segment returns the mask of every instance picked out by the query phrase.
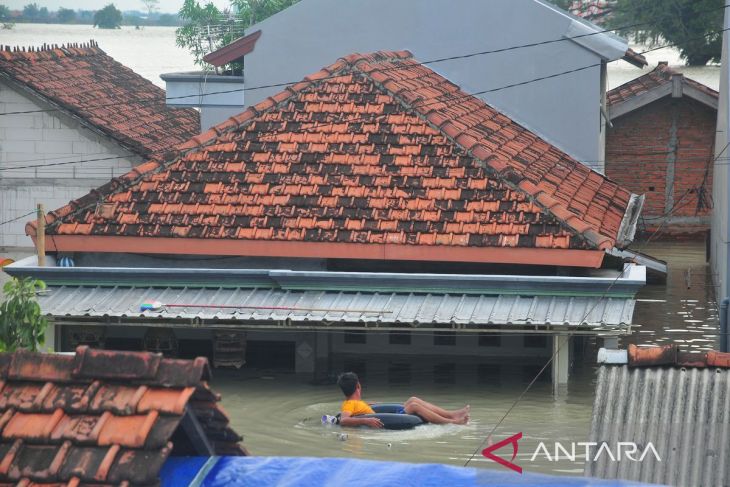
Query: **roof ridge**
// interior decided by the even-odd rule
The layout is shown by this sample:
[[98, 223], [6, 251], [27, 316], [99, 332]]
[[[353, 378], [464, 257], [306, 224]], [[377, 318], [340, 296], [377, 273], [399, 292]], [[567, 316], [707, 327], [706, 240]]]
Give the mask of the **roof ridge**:
[[[0, 52], [9, 53], [14, 56], [17, 55], [26, 55], [30, 53], [50, 53], [59, 54], [58, 51], [62, 51], [64, 55], [75, 55], [80, 56], [94, 54], [105, 53], [98, 45], [98, 43], [91, 38], [89, 42], [83, 43], [49, 44], [45, 43], [40, 46], [22, 46], [0, 45]], [[7, 59], [7, 56], [3, 56]]]
[[[589, 213], [588, 207], [598, 195], [610, 200], [621, 189], [621, 201], [629, 198], [630, 194], [602, 175], [590, 169], [474, 95], [468, 93], [435, 71], [422, 65], [407, 51], [377, 51], [369, 54], [354, 53], [339, 59], [334, 63], [252, 106], [178, 146], [164, 161], [148, 161], [124, 175], [48, 214], [49, 228], [54, 228], [63, 223], [68, 215], [92, 208], [107, 197], [133, 186], [189, 156], [208, 150], [233, 151], [230, 133], [243, 130], [266, 114], [276, 110], [293, 98], [301, 96], [303, 91], [340, 76], [361, 76], [383, 94], [388, 94], [401, 109], [411, 113], [461, 151], [488, 175], [524, 197], [538, 210], [556, 222], [569, 237], [592, 249], [605, 249], [617, 244], [626, 244], [620, 239], [619, 222], [631, 208], [621, 206], [611, 213], [599, 203], [600, 211]], [[490, 142], [490, 133], [496, 130], [505, 130], [509, 140], [515, 140], [517, 148], [499, 140]], [[464, 99], [456, 107], [444, 98], [455, 95]], [[564, 191], [557, 189], [569, 172], [573, 174]], [[36, 222], [30, 222], [25, 232], [31, 236]], [[541, 159], [547, 159], [548, 168], [536, 167]], [[539, 146], [532, 152], [522, 151], [533, 143]], [[393, 74], [387, 73], [400, 65], [405, 69]], [[436, 100], [441, 106], [434, 106], [428, 100]], [[427, 76], [421, 83], [415, 80]]]
[[[565, 205], [555, 198], [545, 193], [506, 162], [501, 164], [501, 168], [495, 167], [494, 162], [500, 158], [495, 154], [475, 136], [469, 133], [471, 126], [463, 130], [455, 126], [450, 118], [441, 114], [437, 108], [432, 108], [427, 111], [405, 99], [402, 95], [411, 93], [405, 88], [395, 91], [386, 85], [397, 82], [374, 67], [362, 69], [361, 64], [365, 62], [377, 63], [399, 61], [411, 61], [417, 66], [424, 66], [417, 62], [408, 50], [403, 51], [378, 51], [369, 55], [353, 54], [342, 59], [347, 61], [382, 89], [387, 92], [404, 107], [422, 117], [424, 122], [442, 134], [476, 160], [484, 164], [483, 168], [491, 172], [495, 177], [514, 190], [524, 194], [545, 212], [553, 217], [578, 237], [601, 249], [609, 248], [619, 242], [618, 234], [614, 240], [599, 233], [591, 226], [582, 221]], [[475, 95], [465, 92], [457, 85], [434, 70], [427, 68], [444, 82], [455, 86], [463, 96], [462, 101], [472, 100], [485, 107], [500, 112]], [[551, 145], [540, 136], [509, 117], [511, 122], [547, 144]], [[596, 172], [566, 154], [564, 155], [587, 170], [586, 180], [591, 172]], [[414, 98], [412, 102], [417, 103], [421, 98]], [[602, 178], [607, 179], [603, 174]]]

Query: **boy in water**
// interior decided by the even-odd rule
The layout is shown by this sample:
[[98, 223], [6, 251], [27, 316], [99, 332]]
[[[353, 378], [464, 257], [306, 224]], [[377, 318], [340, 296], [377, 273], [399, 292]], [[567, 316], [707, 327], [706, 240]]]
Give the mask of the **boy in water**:
[[[346, 398], [341, 407], [340, 426], [367, 426], [375, 428], [383, 428], [383, 423], [377, 418], [361, 418], [357, 416], [375, 413], [368, 403], [362, 400], [362, 388], [357, 375], [352, 372], [344, 372], [338, 378], [337, 383]], [[467, 405], [459, 410], [449, 411], [415, 397], [411, 397], [404, 403], [403, 412], [409, 414], [417, 415], [427, 422], [437, 424], [466, 424], [469, 419], [469, 406]]]

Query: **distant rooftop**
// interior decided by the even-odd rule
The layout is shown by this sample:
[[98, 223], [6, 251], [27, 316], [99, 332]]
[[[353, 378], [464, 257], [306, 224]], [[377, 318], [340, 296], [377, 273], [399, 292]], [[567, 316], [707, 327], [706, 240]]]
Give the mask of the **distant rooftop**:
[[38, 97], [51, 106], [79, 120], [88, 127], [109, 137], [139, 156], [148, 158], [172, 148], [200, 132], [199, 113], [192, 109], [174, 109], [166, 106], [164, 91], [106, 54], [93, 40], [86, 44], [55, 45], [29, 49], [0, 45], [0, 79], [23, 91]]

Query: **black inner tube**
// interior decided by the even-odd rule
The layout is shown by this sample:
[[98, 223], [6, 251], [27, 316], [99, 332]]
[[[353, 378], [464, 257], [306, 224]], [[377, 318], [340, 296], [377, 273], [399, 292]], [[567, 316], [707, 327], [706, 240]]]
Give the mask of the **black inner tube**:
[[[410, 429], [426, 423], [420, 416], [405, 413], [402, 404], [394, 403], [381, 403], [379, 404], [372, 404], [371, 407], [376, 414], [356, 415], [357, 418], [379, 418], [383, 424], [384, 429], [395, 430], [401, 430]], [[338, 413], [337, 418], [339, 422], [340, 415]]]

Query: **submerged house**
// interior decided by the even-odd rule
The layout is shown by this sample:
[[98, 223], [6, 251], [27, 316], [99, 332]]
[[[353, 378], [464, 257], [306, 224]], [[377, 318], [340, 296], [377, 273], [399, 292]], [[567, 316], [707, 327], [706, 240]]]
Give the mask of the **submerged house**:
[[[645, 268], [631, 264], [607, 265], [607, 251], [626, 246], [632, 240], [643, 199], [579, 162], [419, 62], [406, 51], [350, 55], [188, 141], [166, 161], [150, 161], [46, 216], [45, 250], [57, 258], [66, 257], [76, 267], [38, 267], [33, 257], [5, 267], [9, 275], [42, 277], [50, 286], [40, 303], [55, 325], [55, 349], [66, 350], [81, 343], [160, 349], [179, 354], [230, 351], [248, 343], [249, 356], [260, 350], [283, 356], [297, 373], [317, 374], [336, 363], [357, 370], [361, 357], [374, 354], [472, 356], [474, 369], [486, 374], [501, 357], [518, 357], [517, 364], [536, 363], [557, 352], [553, 375], [557, 384], [567, 382], [573, 337], [585, 335], [617, 336], [631, 323], [635, 294], [645, 281]], [[434, 373], [456, 370], [448, 360], [434, 367]], [[26, 225], [28, 235], [37, 240], [37, 221]]]
[[220, 397], [208, 387], [211, 372], [206, 359], [172, 360], [153, 353], [94, 350], [82, 345], [72, 354], [47, 354], [21, 351], [0, 354], [0, 408], [2, 431], [0, 439], [0, 485], [95, 485], [100, 486], [123, 485], [150, 486], [159, 485], [162, 470], [168, 460], [183, 457], [241, 456], [248, 454], [240, 444], [241, 437], [230, 428], [227, 415], [219, 405]]
[[[729, 403], [728, 386], [730, 382], [730, 354], [715, 351], [701, 352], [684, 352], [675, 345], [641, 348], [629, 344], [628, 350], [601, 350], [589, 440], [594, 446], [585, 466], [585, 476], [609, 479], [619, 479], [665, 485], [728, 485], [730, 481], [730, 466], [726, 460], [730, 443]], [[609, 455], [596, 453], [604, 445], [616, 455], [623, 455], [620, 461], [613, 461]]]
[[692, 234], [703, 233], [709, 229], [712, 207], [712, 177], [718, 101], [718, 92], [677, 72], [665, 63], [660, 63], [655, 69], [608, 92], [608, 111], [612, 126], [607, 129], [606, 144], [606, 174], [626, 188], [645, 195], [646, 199], [640, 227], [651, 232], [660, 229], [662, 233], [677, 234]]
[[[363, 2], [332, 0], [306, 0], [298, 3], [248, 28], [247, 35], [205, 57], [211, 68], [203, 72], [164, 74], [170, 105], [200, 107], [203, 130], [258, 103], [331, 61], [354, 52], [368, 52], [406, 48], [432, 69], [476, 96], [572, 157], [602, 172], [605, 128], [606, 63], [623, 59], [641, 68], [646, 60], [629, 49], [627, 41], [557, 7], [545, 0], [462, 0], [451, 2], [448, 9], [439, 0], [374, 0]], [[243, 67], [242, 71], [214, 72], [212, 68], [226, 68], [231, 62]]]
[[34, 210], [37, 203], [45, 203], [47, 208], [55, 208], [83, 195], [112, 178], [127, 173], [137, 164], [156, 157], [199, 132], [199, 114], [193, 109], [176, 109], [166, 106], [164, 91], [110, 57], [92, 41], [85, 45], [47, 46], [29, 50], [0, 46], [0, 199], [0, 221], [19, 220], [3, 225], [0, 235], [0, 247], [30, 247], [32, 243], [25, 235], [23, 216]]

